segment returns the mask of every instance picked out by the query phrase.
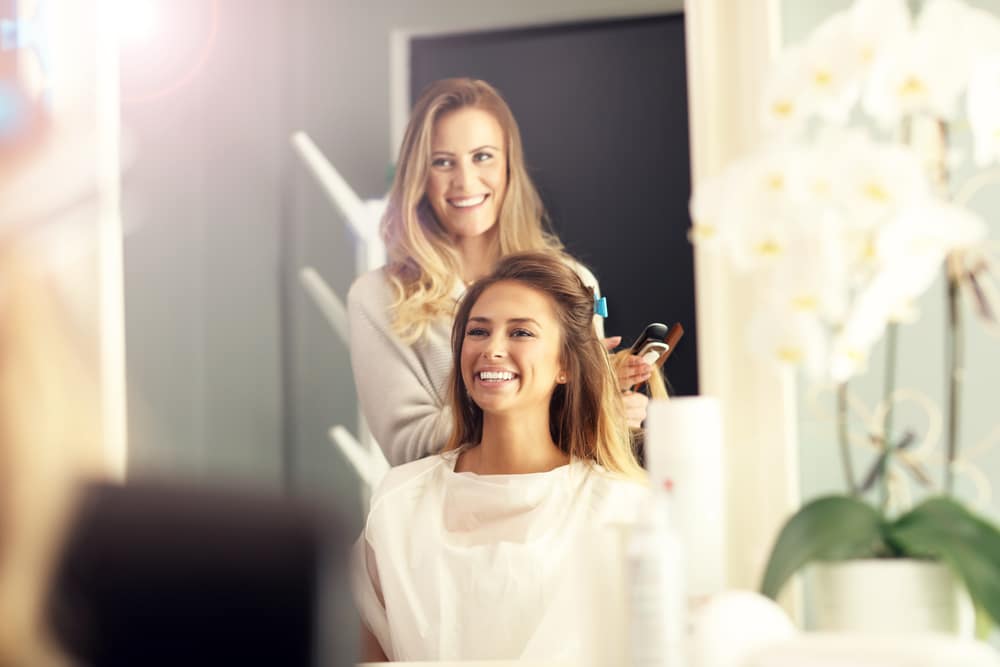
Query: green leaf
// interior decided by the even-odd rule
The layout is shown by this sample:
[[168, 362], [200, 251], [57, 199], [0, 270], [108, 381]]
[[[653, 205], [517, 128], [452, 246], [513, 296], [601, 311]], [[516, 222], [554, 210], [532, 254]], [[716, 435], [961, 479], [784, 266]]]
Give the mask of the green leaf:
[[979, 604], [974, 604], [975, 616], [975, 638], [983, 641], [987, 641], [992, 630], [993, 624], [990, 617], [984, 609]]
[[1000, 528], [975, 515], [961, 504], [948, 497], [932, 497], [886, 526], [886, 537], [908, 555], [918, 557], [930, 557], [942, 560], [962, 579], [974, 602], [990, 616], [994, 623], [1000, 623]]
[[871, 505], [852, 497], [836, 495], [819, 498], [803, 506], [782, 528], [771, 554], [761, 587], [761, 593], [775, 599], [789, 578], [807, 563], [817, 560], [841, 560], [876, 556], [884, 547], [881, 530], [883, 523], [881, 516]]

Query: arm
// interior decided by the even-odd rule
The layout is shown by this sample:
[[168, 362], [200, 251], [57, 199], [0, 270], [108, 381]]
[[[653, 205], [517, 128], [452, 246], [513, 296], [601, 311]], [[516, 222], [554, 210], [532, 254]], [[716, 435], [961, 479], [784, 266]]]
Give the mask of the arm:
[[361, 626], [361, 660], [364, 662], [388, 662], [388, 659], [373, 633], [372, 633], [362, 621]]
[[[388, 310], [388, 287], [381, 274], [364, 276], [352, 286], [348, 296], [348, 313], [350, 332], [350, 354], [359, 403], [370, 430], [392, 466], [417, 459], [440, 450], [445, 444], [452, 425], [450, 408], [443, 403], [441, 388], [435, 387], [427, 371], [428, 360], [420, 358], [414, 348], [403, 344], [391, 329]], [[450, 353], [442, 359], [450, 365]]]
[[353, 549], [351, 557], [351, 572], [352, 590], [355, 602], [360, 618], [361, 659], [365, 662], [389, 662], [387, 651], [381, 637], [388, 643], [389, 639], [388, 617], [381, 588], [376, 561], [372, 548], [363, 532]]

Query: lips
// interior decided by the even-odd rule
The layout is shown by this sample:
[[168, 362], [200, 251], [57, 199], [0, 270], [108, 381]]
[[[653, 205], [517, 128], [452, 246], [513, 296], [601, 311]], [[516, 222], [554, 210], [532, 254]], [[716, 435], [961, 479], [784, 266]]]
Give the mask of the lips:
[[501, 368], [494, 368], [492, 369], [480, 369], [474, 373], [474, 378], [477, 383], [489, 386], [499, 386], [517, 380], [520, 376], [515, 372]]
[[448, 198], [447, 201], [450, 206], [461, 209], [474, 208], [484, 203], [490, 195], [487, 194], [480, 194], [480, 195], [458, 198]]

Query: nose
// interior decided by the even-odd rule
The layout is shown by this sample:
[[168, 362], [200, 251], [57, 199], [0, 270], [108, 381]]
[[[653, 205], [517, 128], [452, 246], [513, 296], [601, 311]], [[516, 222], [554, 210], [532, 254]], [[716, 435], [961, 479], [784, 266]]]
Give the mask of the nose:
[[466, 184], [472, 180], [472, 172], [473, 166], [464, 161], [459, 161], [456, 167], [453, 171], [453, 186], [460, 191], [464, 189]]
[[506, 353], [502, 337], [492, 337], [484, 347], [483, 350], [483, 357], [487, 359], [494, 359], [503, 358]]

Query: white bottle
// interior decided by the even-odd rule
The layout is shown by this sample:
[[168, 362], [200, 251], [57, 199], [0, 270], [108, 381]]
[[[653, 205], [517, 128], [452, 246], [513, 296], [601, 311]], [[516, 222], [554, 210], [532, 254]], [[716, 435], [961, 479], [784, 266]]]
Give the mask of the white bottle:
[[687, 632], [687, 605], [682, 547], [679, 536], [671, 524], [669, 483], [665, 485], [654, 481], [632, 530], [627, 551], [627, 597], [630, 667], [685, 667], [685, 640]]

